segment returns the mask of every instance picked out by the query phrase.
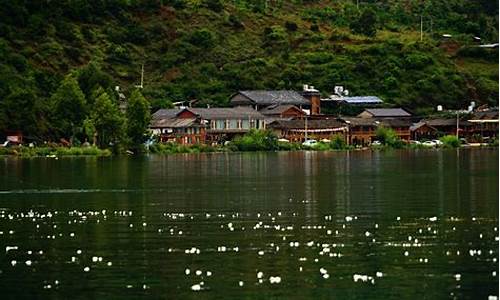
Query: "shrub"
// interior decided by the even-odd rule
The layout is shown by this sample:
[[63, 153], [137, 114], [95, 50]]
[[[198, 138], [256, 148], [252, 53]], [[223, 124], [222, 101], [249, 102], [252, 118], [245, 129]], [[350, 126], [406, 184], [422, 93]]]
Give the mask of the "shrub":
[[393, 129], [381, 126], [377, 128], [376, 133], [376, 137], [377, 139], [382, 145], [387, 146], [394, 148], [402, 148], [404, 145], [403, 141], [398, 137], [396, 133]]
[[278, 150], [288, 151], [292, 151], [301, 150], [301, 144], [297, 143], [285, 142], [279, 142], [279, 140], [277, 144], [278, 146]]
[[441, 137], [440, 140], [443, 144], [444, 147], [451, 148], [456, 148], [460, 146], [460, 140], [454, 135], [448, 135]]
[[276, 135], [274, 135], [271, 131], [267, 130], [257, 130], [253, 129], [248, 133], [243, 136], [235, 138], [232, 143], [240, 151], [262, 151], [277, 150], [279, 149]]
[[331, 149], [338, 150], [346, 149], [347, 147], [346, 143], [342, 135], [338, 134], [337, 134], [335, 135], [334, 135], [330, 143], [330, 145]]

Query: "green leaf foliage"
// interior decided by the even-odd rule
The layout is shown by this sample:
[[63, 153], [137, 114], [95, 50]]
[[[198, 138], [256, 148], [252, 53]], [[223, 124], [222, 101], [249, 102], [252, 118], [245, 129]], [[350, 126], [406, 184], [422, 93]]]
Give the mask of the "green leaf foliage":
[[67, 75], [59, 87], [50, 99], [52, 106], [52, 112], [51, 116], [53, 129], [57, 137], [70, 138], [74, 137], [77, 133], [81, 131], [86, 114], [86, 101], [85, 96], [81, 90], [76, 79], [71, 75]]
[[131, 95], [128, 104], [126, 112], [127, 124], [127, 135], [130, 140], [131, 146], [136, 148], [142, 144], [146, 139], [146, 134], [151, 117], [150, 118], [149, 104], [147, 100], [143, 97], [139, 90], [134, 90]]
[[119, 145], [124, 136], [124, 118], [117, 105], [111, 101], [110, 96], [105, 92], [103, 92], [96, 98], [93, 109], [90, 114], [93, 125], [97, 133], [97, 139], [99, 147], [106, 147]]

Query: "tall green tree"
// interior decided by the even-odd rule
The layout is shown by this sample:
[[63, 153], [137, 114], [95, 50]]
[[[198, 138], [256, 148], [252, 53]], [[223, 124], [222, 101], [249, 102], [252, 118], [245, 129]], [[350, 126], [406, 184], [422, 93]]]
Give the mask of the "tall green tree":
[[95, 132], [97, 133], [97, 139], [98, 145], [102, 148], [112, 145], [117, 146], [123, 141], [124, 129], [124, 118], [117, 105], [111, 101], [110, 97], [106, 92], [102, 92], [96, 99], [90, 115], [91, 124], [87, 119], [86, 124], [86, 128], [95, 128]]
[[128, 104], [126, 113], [127, 121], [127, 135], [130, 141], [132, 147], [136, 147], [141, 145], [145, 141], [146, 137], [145, 134], [149, 124], [151, 118], [150, 115], [149, 104], [147, 100], [142, 95], [139, 90], [134, 90], [131, 95]]
[[59, 87], [51, 98], [52, 108], [52, 124], [55, 132], [58, 137], [73, 138], [82, 131], [83, 120], [86, 118], [86, 99], [76, 80], [72, 75], [68, 75], [64, 79]]

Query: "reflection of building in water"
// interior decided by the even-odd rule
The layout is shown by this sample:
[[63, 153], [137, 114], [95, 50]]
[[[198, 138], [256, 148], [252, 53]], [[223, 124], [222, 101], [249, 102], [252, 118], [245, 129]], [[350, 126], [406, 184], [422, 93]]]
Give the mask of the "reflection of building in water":
[[439, 213], [440, 215], [444, 215], [444, 209], [445, 211], [444, 204], [444, 176], [443, 157], [443, 153], [441, 150], [438, 154], [438, 164], [437, 162], [438, 168], [438, 197]]
[[333, 176], [334, 178], [333, 187], [333, 192], [335, 204], [335, 212], [337, 216], [346, 216], [350, 214], [351, 196], [351, 178], [350, 174], [351, 158], [351, 154], [348, 150], [345, 154], [345, 158], [343, 159], [336, 160], [334, 166], [334, 172]]
[[317, 193], [315, 184], [317, 177], [317, 160], [316, 153], [311, 151], [304, 151], [304, 191], [305, 213], [306, 219], [310, 221], [317, 219], [317, 213], [315, 208], [318, 204], [317, 203]]

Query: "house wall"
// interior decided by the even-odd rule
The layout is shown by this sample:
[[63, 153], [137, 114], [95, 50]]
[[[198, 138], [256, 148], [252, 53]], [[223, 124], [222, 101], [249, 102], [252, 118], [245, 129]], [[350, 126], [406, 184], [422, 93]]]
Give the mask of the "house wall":
[[201, 144], [206, 142], [206, 132], [205, 128], [201, 127], [187, 127], [185, 128], [176, 128], [171, 131], [167, 129], [163, 129], [160, 135], [160, 142], [165, 143], [170, 142], [174, 142], [178, 144], [187, 145]]
[[188, 110], [185, 110], [181, 112], [177, 115], [177, 118], [196, 118], [196, 115], [192, 112]]
[[348, 136], [347, 141], [349, 145], [357, 145], [366, 146], [370, 144], [375, 138], [376, 134], [375, 135], [376, 129], [377, 128], [370, 126], [351, 126], [350, 129]]
[[415, 130], [410, 132], [411, 138], [411, 139], [416, 140], [431, 139], [436, 138], [437, 132], [435, 129], [431, 128], [426, 125], [424, 125], [419, 128]]
[[472, 125], [468, 128], [467, 132], [467, 136], [472, 138], [473, 137], [477, 136], [493, 138], [494, 137], [498, 137], [499, 131], [499, 123], [497, 122], [486, 122], [484, 123], [472, 123]]
[[321, 96], [319, 92], [309, 92], [305, 91], [302, 95], [304, 98], [308, 99], [311, 105], [310, 115], [317, 115], [321, 113], [321, 101], [320, 96]]
[[225, 119], [221, 120], [211, 120], [209, 129], [214, 130], [249, 130], [254, 128], [257, 129], [265, 129], [265, 120], [245, 119]]
[[305, 113], [296, 109], [291, 108], [287, 110], [280, 115], [281, 118], [300, 117], [305, 115]]

